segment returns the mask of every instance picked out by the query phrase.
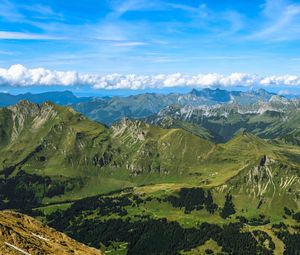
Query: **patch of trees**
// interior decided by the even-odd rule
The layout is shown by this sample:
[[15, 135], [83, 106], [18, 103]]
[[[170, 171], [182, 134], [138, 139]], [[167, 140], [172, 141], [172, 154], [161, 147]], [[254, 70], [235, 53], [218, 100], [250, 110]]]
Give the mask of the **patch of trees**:
[[293, 212], [295, 211], [286, 207], [284, 207], [284, 211], [285, 215], [290, 216], [299, 223], [300, 221], [300, 212]]
[[87, 214], [92, 214], [96, 209], [99, 216], [105, 216], [111, 214], [117, 214], [121, 216], [123, 216], [127, 215], [127, 211], [123, 208], [126, 206], [132, 205], [132, 200], [126, 195], [123, 196], [116, 197], [102, 196], [96, 196], [85, 198], [81, 200], [74, 202], [71, 206], [67, 211], [67, 215], [71, 217], [74, 215], [79, 214], [83, 211]]
[[283, 241], [285, 246], [285, 248], [284, 255], [300, 255], [300, 235], [299, 231], [294, 232], [296, 233], [291, 234], [288, 229], [288, 226], [286, 225], [282, 222], [278, 223], [280, 224], [273, 224], [272, 226], [272, 230], [276, 233], [277, 237]]
[[21, 170], [17, 175], [7, 179], [0, 179], [0, 209], [27, 209], [35, 207], [40, 206], [43, 198], [46, 197], [52, 198], [51, 197], [63, 194], [67, 191], [71, 190], [82, 185], [82, 181], [75, 179], [64, 179], [60, 180], [52, 179], [49, 177], [45, 177], [34, 174], [29, 174]]
[[275, 245], [272, 239], [268, 234], [264, 232], [259, 230], [255, 230], [254, 232], [253, 230], [253, 234], [257, 237], [260, 244], [266, 244], [266, 240], [267, 241], [268, 247], [269, 250], [273, 251], [275, 249]]
[[290, 216], [293, 214], [293, 211], [286, 207], [284, 207], [284, 211], [285, 215]]
[[135, 255], [139, 254], [150, 255], [160, 254], [161, 255], [178, 254], [183, 250], [190, 250], [204, 244], [207, 240], [212, 239], [218, 243], [226, 253], [240, 255], [246, 255], [261, 254], [265, 255], [272, 254], [263, 245], [259, 245], [251, 233], [241, 232], [242, 224], [230, 224], [223, 227], [213, 224], [204, 223], [199, 226], [187, 229], [182, 227], [176, 222], [169, 222], [165, 219], [153, 219], [147, 218], [143, 220], [131, 220], [131, 218], [102, 220], [98, 218], [88, 219], [80, 218], [79, 213], [68, 218], [70, 212], [65, 213], [61, 212], [51, 214], [51, 226], [66, 233], [75, 239], [91, 246], [98, 248], [103, 244], [108, 247], [112, 242], [128, 242], [128, 255]]
[[194, 210], [201, 210], [205, 208], [212, 214], [216, 211], [217, 207], [213, 200], [212, 194], [211, 194], [210, 190], [207, 191], [207, 195], [203, 188], [183, 188], [179, 190], [178, 196], [169, 196], [164, 200], [171, 203], [173, 207], [180, 208], [184, 208], [185, 213], [189, 213], [193, 211]]
[[256, 217], [254, 217], [248, 220], [248, 224], [252, 226], [258, 226], [265, 225], [270, 223], [270, 220], [265, 217], [264, 215], [260, 214], [259, 217], [254, 218]]
[[300, 212], [295, 213], [293, 215], [293, 219], [295, 219], [299, 224], [300, 220]]
[[271, 255], [273, 252], [265, 248], [262, 243], [257, 242], [250, 232], [240, 232], [244, 224], [238, 223], [230, 223], [224, 227], [221, 235], [220, 240], [216, 240], [221, 247], [222, 245], [222, 250], [229, 253], [234, 255], [251, 254]]
[[277, 237], [283, 241], [285, 245], [285, 248], [284, 255], [300, 255], [300, 236], [299, 232], [297, 233], [291, 234], [287, 231], [280, 231], [277, 233]]
[[[179, 254], [181, 250], [190, 250], [204, 244], [207, 240], [212, 239], [216, 241], [219, 246], [223, 247], [223, 252], [242, 255], [262, 254], [266, 255], [271, 254], [261, 243], [259, 245], [251, 233], [247, 233], [241, 230], [243, 224], [239, 223], [226, 225], [222, 227], [215, 224], [204, 223], [198, 226], [191, 228], [182, 228], [178, 222], [170, 222], [165, 219], [152, 219], [148, 216], [130, 217], [104, 220], [102, 216], [113, 213], [121, 215], [126, 206], [141, 203], [142, 199], [135, 195], [127, 194], [122, 196], [96, 196], [84, 199], [74, 202], [72, 206], [65, 211], [57, 211], [47, 216], [47, 221], [49, 225], [69, 235], [79, 241], [94, 247], [98, 248], [103, 244], [108, 247], [112, 242], [128, 242], [128, 255], [142, 254], [149, 255]], [[96, 216], [91, 219], [88, 216], [96, 213]]]
[[221, 211], [220, 214], [221, 217], [225, 219], [229, 217], [229, 216], [234, 214], [236, 213], [234, 205], [232, 201], [232, 196], [231, 194], [227, 194], [225, 198], [225, 202], [224, 206]]

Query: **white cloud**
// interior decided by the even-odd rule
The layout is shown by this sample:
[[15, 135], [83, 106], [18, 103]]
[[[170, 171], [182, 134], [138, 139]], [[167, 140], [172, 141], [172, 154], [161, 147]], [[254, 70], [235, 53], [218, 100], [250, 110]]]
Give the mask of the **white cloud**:
[[300, 4], [296, 3], [292, 3], [286, 0], [266, 0], [263, 11], [263, 17], [266, 19], [265, 22], [261, 22], [263, 27], [261, 28], [249, 37], [249, 39], [265, 39], [278, 41], [299, 39], [300, 34], [300, 30], [299, 26], [300, 18]]
[[155, 88], [178, 87], [184, 86], [201, 88], [208, 87], [230, 87], [241, 86], [245, 87], [262, 86], [282, 86], [293, 87], [300, 86], [300, 76], [289, 75], [279, 76], [270, 76], [260, 77], [256, 75], [241, 73], [233, 73], [227, 76], [221, 74], [215, 73], [192, 75], [184, 75], [179, 73], [171, 74], [145, 75], [127, 74], [129, 75], [113, 74], [104, 75], [90, 74], [84, 74], [73, 71], [59, 71], [49, 70], [42, 68], [29, 69], [21, 65], [14, 65], [7, 69], [0, 68], [0, 86], [24, 87], [29, 86], [51, 86], [55, 85], [62, 86], [88, 86], [97, 89], [140, 89]]
[[0, 31], [0, 41], [1, 39], [18, 40], [63, 40], [67, 38], [62, 37], [46, 35], [42, 34], [26, 33], [20, 32], [4, 31]]
[[148, 43], [144, 42], [134, 41], [130, 42], [132, 41], [123, 41], [125, 42], [120, 42], [113, 44], [113, 46], [120, 47], [129, 47], [144, 46], [148, 45]]

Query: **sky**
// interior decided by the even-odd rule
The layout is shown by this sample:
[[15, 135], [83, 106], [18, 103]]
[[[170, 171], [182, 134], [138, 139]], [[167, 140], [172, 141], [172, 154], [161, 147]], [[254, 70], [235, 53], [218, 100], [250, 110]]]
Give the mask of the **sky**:
[[93, 90], [118, 89], [138, 90], [149, 89], [167, 89], [175, 87], [207, 87], [242, 88], [265, 87], [286, 93], [299, 91], [300, 83], [300, 1], [284, 0], [255, 0], [247, 1], [225, 0], [99, 0], [0, 0], [0, 91], [8, 91], [20, 88], [31, 90], [42, 87], [49, 89], [60, 87], [85, 87]]

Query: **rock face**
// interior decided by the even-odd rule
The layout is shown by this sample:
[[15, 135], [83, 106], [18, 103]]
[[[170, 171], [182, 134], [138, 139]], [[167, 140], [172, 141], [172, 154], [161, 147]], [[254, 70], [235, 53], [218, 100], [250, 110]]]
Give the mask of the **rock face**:
[[[29, 128], [34, 131], [42, 127], [47, 121], [52, 120], [57, 116], [57, 111], [56, 113], [53, 103], [47, 102], [42, 105], [34, 104], [25, 100], [20, 102], [14, 106], [8, 107], [12, 114], [11, 115], [13, 126], [12, 128], [11, 139], [12, 142], [16, 140], [23, 130], [25, 128]], [[30, 126], [27, 126], [28, 122], [30, 122]]]
[[70, 254], [83, 255], [101, 255], [102, 252], [84, 245], [55, 230], [44, 225], [40, 222], [28, 216], [9, 211], [0, 211], [0, 254], [11, 255], [29, 254], [32, 255], [42, 254], [44, 255], [49, 254], [66, 255]]
[[275, 184], [273, 179], [274, 175], [273, 170], [276, 166], [276, 162], [266, 156], [263, 156], [260, 161], [259, 165], [258, 166], [251, 169], [245, 178], [247, 179], [247, 183], [251, 188], [248, 189], [249, 193], [251, 193], [256, 197], [262, 196], [271, 189], [274, 193], [276, 189]]
[[132, 144], [139, 143], [137, 142], [144, 141], [148, 133], [149, 125], [141, 121], [135, 120], [131, 120], [127, 118], [124, 118], [124, 119], [112, 127], [113, 133], [113, 137], [118, 138], [124, 137], [122, 138], [126, 140], [128, 140], [129, 139]]
[[262, 199], [268, 198], [270, 203], [273, 201], [275, 202], [281, 199], [287, 199], [289, 196], [291, 203], [296, 203], [299, 199], [299, 186], [300, 180], [298, 170], [279, 161], [267, 155], [260, 156], [257, 166], [249, 165], [245, 165], [241, 172], [226, 184], [221, 186], [216, 189], [219, 192], [229, 191], [234, 194], [247, 194], [248, 197], [252, 199]]

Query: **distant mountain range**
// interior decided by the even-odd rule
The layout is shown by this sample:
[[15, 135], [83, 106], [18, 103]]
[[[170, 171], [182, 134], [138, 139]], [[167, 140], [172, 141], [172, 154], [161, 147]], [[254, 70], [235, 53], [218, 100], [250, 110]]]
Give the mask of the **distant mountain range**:
[[77, 97], [70, 91], [63, 91], [61, 92], [48, 92], [37, 94], [28, 93], [24, 94], [12, 95], [8, 93], [0, 93], [0, 107], [4, 107], [17, 104], [19, 101], [23, 100], [27, 100], [34, 103], [43, 103], [47, 101], [50, 101], [57, 104], [62, 105], [68, 105], [77, 103], [82, 102], [87, 102], [92, 100], [92, 98], [90, 97]]
[[274, 94], [261, 89], [257, 91], [244, 92], [236, 91], [230, 91], [218, 89], [214, 90], [210, 89], [197, 90], [193, 89], [190, 93], [184, 94], [177, 94], [173, 93], [164, 95], [165, 94], [159, 94], [149, 93], [126, 97], [114, 97], [107, 99], [98, 99], [91, 102], [84, 102], [73, 105], [74, 109], [82, 113], [92, 119], [105, 124], [110, 125], [124, 117], [128, 117], [134, 119], [144, 118], [157, 113], [164, 108], [171, 105], [190, 106], [196, 107], [205, 105], [210, 106], [220, 104], [234, 103], [246, 106], [252, 105], [253, 103], [269, 101]]
[[16, 95], [12, 95], [4, 93], [0, 93], [0, 106], [6, 106], [13, 105], [22, 100], [27, 100], [36, 103], [42, 103], [49, 101], [61, 105], [71, 105], [77, 111], [94, 120], [107, 125], [111, 125], [125, 117], [136, 119], [145, 118], [157, 113], [164, 108], [171, 105], [190, 106], [196, 107], [201, 106], [210, 106], [218, 104], [226, 104], [230, 103], [237, 104], [244, 106], [250, 106], [256, 103], [269, 101], [275, 94], [266, 91], [262, 89], [255, 91], [244, 92], [236, 91], [230, 91], [218, 89], [215, 90], [209, 89], [198, 90], [194, 89], [189, 93], [185, 94], [177, 94], [173, 93], [167, 94], [162, 94], [148, 93], [125, 97], [113, 96], [115, 97], [76, 97], [71, 91], [57, 92], [49, 92], [38, 94], [31, 94], [31, 93]]
[[247, 131], [266, 139], [281, 139], [282, 141], [289, 142], [300, 145], [300, 101], [296, 100], [289, 100], [277, 96], [273, 96], [268, 102], [260, 101], [251, 105], [241, 105], [233, 103], [225, 104], [220, 104], [212, 106], [201, 106], [197, 107], [189, 106], [169, 106], [162, 110], [157, 114], [147, 118], [146, 121], [151, 124], [160, 126], [166, 128], [182, 128], [196, 134], [216, 142], [225, 142], [229, 140], [240, 131]]

